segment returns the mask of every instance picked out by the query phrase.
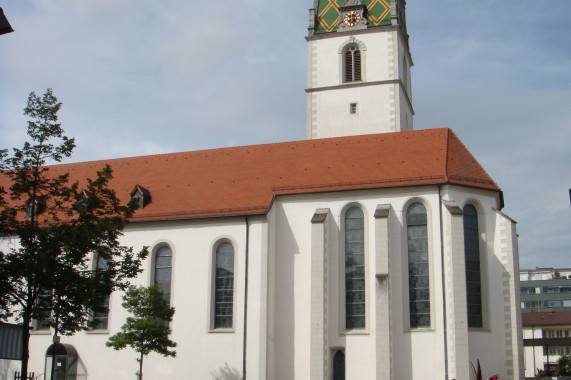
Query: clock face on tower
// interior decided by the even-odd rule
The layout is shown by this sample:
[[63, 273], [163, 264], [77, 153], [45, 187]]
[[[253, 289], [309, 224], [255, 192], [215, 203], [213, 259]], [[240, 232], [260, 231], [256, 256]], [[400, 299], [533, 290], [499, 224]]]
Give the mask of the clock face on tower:
[[360, 21], [361, 20], [361, 16], [359, 12], [355, 11], [348, 11], [350, 12], [346, 13], [343, 19], [344, 23], [348, 26], [353, 26], [357, 25]]

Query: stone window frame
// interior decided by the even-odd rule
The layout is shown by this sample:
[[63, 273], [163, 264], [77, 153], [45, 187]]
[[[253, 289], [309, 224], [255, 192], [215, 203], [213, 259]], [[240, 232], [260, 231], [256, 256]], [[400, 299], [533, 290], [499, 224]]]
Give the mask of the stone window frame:
[[[227, 238], [221, 238], [216, 241], [211, 250], [211, 288], [210, 297], [211, 301], [210, 316], [210, 330], [217, 331], [233, 331], [235, 323], [235, 319], [236, 311], [235, 313], [236, 299], [236, 246], [234, 242]], [[232, 303], [231, 326], [218, 326], [216, 320], [216, 307], [217, 301], [216, 297], [218, 289], [217, 286], [217, 282], [218, 256], [220, 247], [226, 244], [232, 246]]]
[[[111, 294], [108, 293], [106, 302], [107, 306], [107, 325], [103, 328], [95, 326], [88, 332], [92, 333], [107, 333], [109, 330], [109, 324], [111, 312]], [[100, 255], [94, 253], [92, 259], [92, 271], [98, 270], [99, 264]], [[90, 318], [92, 321], [96, 319], [95, 313], [91, 313], [91, 317]]]
[[162, 241], [153, 245], [151, 257], [151, 266], [150, 277], [149, 282], [151, 286], [157, 286], [156, 279], [156, 258], [159, 251], [163, 248], [168, 247], [171, 252], [171, 262], [170, 269], [171, 267], [169, 288], [170, 293], [167, 301], [169, 306], [173, 307], [173, 292], [174, 273], [175, 263], [175, 252], [174, 245], [170, 242]]
[[481, 330], [489, 331], [491, 322], [489, 314], [490, 306], [489, 296], [490, 292], [489, 288], [488, 259], [487, 238], [485, 214], [483, 205], [475, 199], [469, 198], [471, 199], [466, 200], [462, 207], [462, 211], [468, 205], [472, 206], [476, 209], [478, 218], [479, 253], [480, 257], [480, 273], [481, 295], [482, 317], [482, 327], [472, 327], [468, 326], [470, 330], [482, 331]]
[[[366, 53], [367, 49], [365, 44], [361, 41], [352, 36], [347, 40], [342, 43], [338, 50], [339, 62], [339, 72], [340, 84], [350, 84], [361, 83], [366, 81]], [[360, 70], [361, 76], [359, 80], [355, 80], [347, 81], [346, 76], [346, 59], [345, 57], [348, 50], [353, 47], [356, 47], [360, 53]]]
[[[238, 244], [231, 236], [220, 236], [215, 239], [210, 249], [209, 289], [208, 306], [208, 332], [213, 333], [234, 333], [236, 324], [237, 312], [236, 313], [237, 299], [237, 286], [238, 252]], [[216, 256], [218, 248], [225, 243], [227, 243], [231, 245], [233, 249], [233, 280], [232, 323], [231, 327], [217, 327], [215, 321], [216, 297]]]
[[[403, 230], [402, 239], [402, 278], [403, 300], [403, 326], [405, 331], [423, 331], [435, 329], [435, 294], [434, 263], [433, 240], [433, 226], [432, 219], [433, 213], [429, 201], [421, 197], [414, 197], [407, 200], [402, 209], [402, 226]], [[409, 280], [408, 244], [407, 215], [408, 209], [415, 203], [420, 203], [425, 207], [427, 215], [428, 258], [429, 269], [429, 289], [430, 311], [430, 325], [425, 327], [411, 327], [410, 322]]]
[[[339, 269], [340, 273], [339, 280], [339, 297], [340, 315], [339, 324], [340, 332], [347, 335], [356, 334], [369, 334], [369, 328], [370, 299], [369, 276], [369, 250], [368, 243], [369, 229], [367, 221], [368, 219], [368, 214], [365, 206], [357, 202], [350, 202], [343, 207], [340, 214], [340, 223], [341, 227], [340, 232], [339, 259]], [[364, 252], [365, 296], [365, 326], [362, 328], [347, 328], [346, 321], [346, 302], [345, 269], [345, 216], [348, 210], [354, 207], [358, 208], [363, 212], [364, 235]]]

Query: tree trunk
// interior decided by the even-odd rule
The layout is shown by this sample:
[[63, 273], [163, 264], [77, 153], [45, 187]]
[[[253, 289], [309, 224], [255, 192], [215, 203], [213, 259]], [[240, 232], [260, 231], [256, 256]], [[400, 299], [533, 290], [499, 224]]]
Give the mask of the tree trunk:
[[139, 376], [139, 380], [142, 380], [143, 378], [143, 374], [142, 370], [143, 366], [143, 360], [144, 356], [142, 351], [141, 350], [140, 361]]
[[22, 335], [21, 368], [21, 378], [27, 380], [28, 380], [27, 374], [28, 372], [29, 347], [30, 331], [29, 332], [30, 318], [26, 312], [23, 318]]

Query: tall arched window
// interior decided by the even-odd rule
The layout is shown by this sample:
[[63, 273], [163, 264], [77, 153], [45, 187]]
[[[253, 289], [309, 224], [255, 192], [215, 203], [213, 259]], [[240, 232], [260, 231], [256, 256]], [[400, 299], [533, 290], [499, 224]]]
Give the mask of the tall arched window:
[[344, 54], [344, 82], [354, 82], [362, 80], [361, 59], [361, 51], [357, 45], [350, 45], [346, 50]]
[[[110, 295], [107, 295], [104, 300], [102, 305], [104, 310], [95, 312], [93, 314], [94, 330], [107, 330], [108, 328], [109, 305]], [[96, 263], [95, 268], [98, 271], [108, 271], [108, 266], [107, 261], [102, 256], [98, 255], [96, 259]]]
[[231, 243], [224, 242], [216, 247], [215, 260], [215, 277], [214, 322], [214, 328], [232, 328], [233, 312], [233, 296], [234, 274], [234, 249]]
[[350, 207], [345, 214], [345, 299], [346, 321], [346, 329], [360, 329], [365, 328], [365, 268], [364, 245], [364, 218], [363, 211], [357, 207]]
[[155, 254], [154, 269], [154, 285], [158, 287], [163, 293], [164, 299], [170, 304], [171, 285], [172, 269], [172, 249], [168, 246], [161, 246]]
[[427, 214], [425, 206], [418, 202], [411, 205], [407, 211], [408, 264], [409, 296], [410, 328], [425, 327], [429, 327], [431, 322], [430, 317], [429, 258], [428, 247]]
[[479, 234], [478, 227], [478, 217], [476, 208], [469, 204], [464, 207], [463, 223], [464, 228], [465, 265], [466, 273], [467, 306], [468, 318], [468, 327], [483, 327], [482, 316], [481, 276], [480, 269]]
[[338, 350], [335, 354], [333, 358], [333, 380], [345, 380], [345, 356], [343, 352], [344, 351]]

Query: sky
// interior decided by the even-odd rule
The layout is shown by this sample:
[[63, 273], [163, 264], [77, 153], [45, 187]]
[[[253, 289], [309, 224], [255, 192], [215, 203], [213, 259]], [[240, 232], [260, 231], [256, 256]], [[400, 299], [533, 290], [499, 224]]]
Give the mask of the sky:
[[[0, 148], [21, 147], [26, 137], [26, 119], [22, 112], [31, 90], [40, 96], [49, 87], [63, 104], [59, 116], [67, 135], [75, 137], [78, 145], [70, 162], [306, 139], [306, 40], [309, 10], [314, 0], [170, 1], [128, 0], [0, 0], [1, 7], [16, 32], [0, 36]], [[503, 211], [518, 222], [520, 268], [550, 267], [571, 268], [571, 169], [571, 0], [518, 0], [440, 1], [407, 0], [407, 23], [413, 60], [412, 79], [415, 130], [450, 126], [503, 190], [506, 206]]]

